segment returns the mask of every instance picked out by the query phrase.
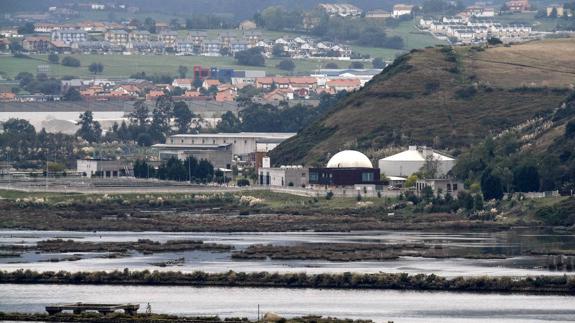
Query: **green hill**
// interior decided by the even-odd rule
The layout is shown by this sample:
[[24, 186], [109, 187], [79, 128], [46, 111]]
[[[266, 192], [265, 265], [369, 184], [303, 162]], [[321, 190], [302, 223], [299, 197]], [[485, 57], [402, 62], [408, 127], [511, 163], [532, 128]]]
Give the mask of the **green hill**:
[[456, 153], [484, 139], [538, 116], [550, 113], [561, 105], [570, 94], [575, 78], [575, 62], [570, 53], [575, 52], [575, 39], [557, 39], [534, 42], [508, 47], [483, 48], [477, 47], [439, 47], [413, 51], [399, 58], [363, 88], [349, 95], [338, 103], [327, 115], [275, 149], [271, 156], [274, 164], [304, 163], [308, 165], [323, 164], [330, 156], [343, 149], [357, 149], [366, 153], [373, 158], [383, 157], [386, 149], [413, 144], [428, 145]]

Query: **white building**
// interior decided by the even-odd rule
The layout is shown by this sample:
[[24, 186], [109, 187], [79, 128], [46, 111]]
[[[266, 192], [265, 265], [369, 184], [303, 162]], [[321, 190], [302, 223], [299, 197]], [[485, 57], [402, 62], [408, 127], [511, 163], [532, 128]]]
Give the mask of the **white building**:
[[276, 168], [258, 168], [258, 184], [261, 186], [288, 187], [305, 187], [308, 185], [309, 169], [301, 166], [283, 166]]
[[116, 160], [88, 159], [83, 159], [81, 160], [77, 160], [77, 172], [89, 178], [94, 177], [111, 178], [125, 176], [133, 176], [133, 169], [132, 164], [127, 162]]
[[413, 10], [413, 5], [400, 4], [396, 4], [393, 8], [392, 16], [395, 18], [406, 15], [411, 15]]
[[387, 176], [407, 177], [419, 171], [427, 161], [431, 161], [437, 163], [437, 177], [444, 177], [453, 167], [456, 161], [452, 158], [438, 153], [429, 148], [425, 147], [410, 146], [409, 149], [398, 154], [387, 157], [379, 160], [378, 164], [381, 172]]

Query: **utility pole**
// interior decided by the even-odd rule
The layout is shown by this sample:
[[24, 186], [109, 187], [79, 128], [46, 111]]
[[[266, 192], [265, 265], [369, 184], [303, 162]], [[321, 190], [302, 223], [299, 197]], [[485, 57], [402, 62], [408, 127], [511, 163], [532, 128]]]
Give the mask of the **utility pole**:
[[257, 320], [259, 323], [260, 319], [260, 304], [258, 304], [257, 307]]
[[47, 150], [46, 157], [46, 168], [45, 185], [45, 193], [47, 193], [48, 189], [48, 152]]

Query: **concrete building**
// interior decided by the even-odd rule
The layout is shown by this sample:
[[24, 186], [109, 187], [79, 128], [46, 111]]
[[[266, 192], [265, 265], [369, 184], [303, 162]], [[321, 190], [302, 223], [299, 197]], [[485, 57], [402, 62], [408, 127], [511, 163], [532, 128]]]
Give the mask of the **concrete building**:
[[110, 178], [128, 176], [133, 176], [133, 167], [131, 163], [125, 161], [117, 160], [89, 159], [83, 159], [81, 160], [77, 160], [77, 172], [89, 178], [94, 177]]
[[283, 166], [276, 168], [262, 168], [258, 169], [258, 184], [261, 186], [288, 187], [305, 187], [308, 185], [309, 169], [299, 166]]
[[437, 164], [437, 177], [444, 177], [453, 167], [456, 161], [452, 158], [438, 153], [424, 146], [419, 148], [416, 146], [410, 146], [409, 149], [398, 154], [384, 158], [379, 160], [378, 165], [381, 172], [387, 176], [407, 177], [417, 172], [425, 165], [426, 160]]
[[182, 147], [188, 146], [207, 145], [231, 145], [231, 154], [243, 161], [252, 162], [256, 162], [256, 152], [267, 153], [279, 145], [283, 141], [296, 135], [296, 133], [249, 133], [227, 133], [205, 134], [183, 134], [170, 136], [166, 141], [166, 145], [178, 145]]
[[167, 160], [173, 157], [184, 160], [191, 156], [198, 160], [208, 160], [215, 168], [226, 169], [230, 169], [232, 164], [233, 157], [231, 148], [232, 144], [173, 144], [165, 143], [167, 144], [157, 144], [152, 147], [158, 151], [159, 160]]

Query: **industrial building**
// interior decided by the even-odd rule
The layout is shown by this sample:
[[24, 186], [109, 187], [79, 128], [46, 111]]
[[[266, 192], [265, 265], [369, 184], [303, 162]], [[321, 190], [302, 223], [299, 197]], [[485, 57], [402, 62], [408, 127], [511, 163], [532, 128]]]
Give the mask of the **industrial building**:
[[343, 187], [361, 185], [381, 185], [379, 169], [374, 168], [368, 157], [357, 151], [349, 150], [345, 150], [334, 155], [329, 161], [325, 168], [310, 168], [309, 173], [309, 183], [313, 185], [318, 185], [339, 187]]
[[[230, 145], [231, 153], [234, 158], [236, 157], [243, 161], [255, 163], [256, 157], [256, 152], [268, 152], [275, 148], [282, 142], [296, 135], [296, 133], [254, 133], [243, 132], [239, 133], [226, 133], [204, 134], [182, 134], [170, 136], [165, 143], [177, 150], [182, 150], [191, 149], [200, 145], [214, 145], [212, 146]], [[163, 145], [154, 145], [155, 148], [163, 149]]]
[[407, 177], [421, 170], [427, 161], [436, 163], [437, 171], [436, 177], [440, 178], [445, 177], [455, 164], [455, 160], [454, 158], [435, 152], [433, 149], [423, 146], [424, 147], [410, 146], [408, 150], [402, 152], [379, 160], [378, 165], [381, 172], [387, 176], [403, 177]]

